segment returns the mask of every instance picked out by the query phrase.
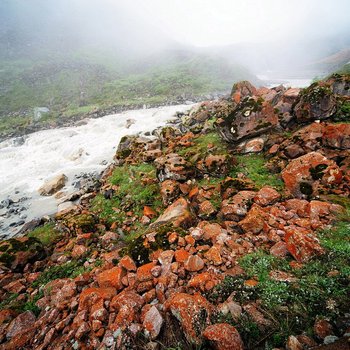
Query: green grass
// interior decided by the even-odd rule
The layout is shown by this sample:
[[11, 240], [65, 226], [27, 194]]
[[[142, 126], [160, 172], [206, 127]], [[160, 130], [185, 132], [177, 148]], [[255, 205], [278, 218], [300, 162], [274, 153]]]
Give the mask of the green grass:
[[51, 224], [46, 224], [35, 229], [28, 234], [29, 237], [33, 237], [36, 238], [47, 247], [51, 245], [57, 241], [58, 238], [59, 240], [60, 235], [59, 230], [55, 229], [54, 224], [49, 223]]
[[85, 272], [89, 271], [89, 269], [86, 269], [83, 265], [85, 261], [83, 260], [73, 260], [68, 262], [61, 265], [57, 265], [49, 267], [43, 271], [40, 275], [38, 279], [33, 282], [32, 287], [36, 288], [42, 286], [44, 286], [51, 281], [56, 279], [69, 278], [74, 278], [80, 275]]
[[[219, 135], [215, 132], [211, 132], [207, 134], [201, 135], [193, 140], [194, 144], [193, 146], [182, 148], [178, 151], [178, 154], [185, 157], [197, 156], [203, 157], [208, 154], [227, 154], [228, 150], [226, 144], [221, 139]], [[208, 146], [210, 143], [213, 147], [209, 149]]]
[[238, 173], [243, 173], [255, 184], [258, 189], [264, 186], [269, 186], [273, 187], [277, 190], [282, 190], [284, 186], [281, 178], [276, 174], [271, 173], [267, 168], [265, 164], [266, 160], [263, 155], [250, 154], [246, 155], [238, 155], [236, 158], [238, 162], [237, 166], [233, 170], [230, 175], [236, 178]]
[[[136, 215], [141, 217], [143, 208], [145, 205], [152, 207], [155, 211], [163, 208], [158, 185], [156, 181], [156, 170], [154, 166], [149, 164], [140, 164], [138, 165], [127, 165], [116, 168], [111, 176], [108, 180], [110, 184], [118, 186], [118, 188], [115, 192], [112, 199], [105, 199], [102, 194], [97, 195], [92, 202], [92, 211], [96, 213], [103, 220], [110, 224], [114, 222], [122, 223], [127, 219], [126, 212], [131, 211]], [[145, 185], [141, 180], [146, 177], [152, 179], [154, 183]]]
[[149, 63], [116, 59], [112, 60], [108, 57], [89, 52], [81, 53], [77, 52], [58, 56], [44, 55], [34, 61], [21, 59], [1, 60], [0, 80], [2, 87], [0, 95], [0, 135], [5, 135], [33, 122], [33, 107], [47, 107], [51, 110], [47, 117], [36, 123], [44, 125], [55, 125], [59, 119], [68, 119], [76, 115], [85, 115], [90, 112], [111, 107], [126, 106], [131, 108], [145, 104], [153, 105], [171, 101], [176, 102], [179, 96], [202, 96], [212, 92], [223, 91], [229, 91], [234, 81], [255, 77], [241, 67], [228, 64], [221, 59], [190, 52], [182, 56], [175, 53], [168, 55], [160, 54], [156, 57], [150, 58]]
[[[350, 274], [350, 224], [346, 222], [339, 222], [333, 228], [324, 230], [319, 233], [321, 244], [326, 250], [325, 254], [304, 264], [301, 269], [292, 269], [289, 264], [289, 259], [283, 259], [272, 256], [266, 252], [260, 251], [246, 255], [240, 259], [239, 264], [245, 271], [245, 276], [226, 276], [223, 282], [214, 288], [207, 298], [213, 302], [224, 300], [234, 292], [234, 299], [243, 304], [250, 301], [259, 299], [265, 316], [273, 323], [268, 332], [272, 332], [266, 342], [268, 347], [284, 346], [287, 337], [291, 334], [298, 334], [307, 330], [311, 330], [316, 317], [336, 318], [340, 313], [347, 312], [349, 305], [348, 296], [350, 292], [349, 282]], [[242, 318], [236, 325], [248, 345], [259, 342], [266, 334], [257, 333], [254, 338], [247, 330], [247, 321], [250, 325], [248, 316], [244, 312]], [[290, 274], [298, 280], [294, 282], [288, 282], [276, 281], [270, 278], [269, 273], [275, 270], [283, 271]], [[245, 279], [256, 279], [259, 283], [254, 287], [247, 288], [244, 284]]]

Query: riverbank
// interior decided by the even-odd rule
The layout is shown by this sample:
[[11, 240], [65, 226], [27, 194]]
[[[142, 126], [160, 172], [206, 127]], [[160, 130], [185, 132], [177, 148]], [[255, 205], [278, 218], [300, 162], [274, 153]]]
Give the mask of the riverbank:
[[[135, 134], [144, 135], [165, 124], [169, 121], [177, 118], [176, 112], [183, 113], [194, 105], [178, 105], [155, 108], [126, 111], [122, 113], [86, 120], [83, 125], [45, 130], [30, 134], [21, 138], [11, 139], [0, 143], [0, 197], [3, 204], [0, 210], [1, 220], [0, 232], [3, 238], [16, 234], [24, 223], [43, 216], [54, 214], [59, 204], [71, 202], [68, 197], [81, 190], [80, 186], [98, 181], [99, 175], [112, 160], [115, 149], [121, 138], [127, 134]], [[65, 174], [68, 179], [60, 195], [44, 197], [39, 195], [38, 189], [47, 180], [60, 174]], [[80, 177], [85, 177], [84, 182]]]

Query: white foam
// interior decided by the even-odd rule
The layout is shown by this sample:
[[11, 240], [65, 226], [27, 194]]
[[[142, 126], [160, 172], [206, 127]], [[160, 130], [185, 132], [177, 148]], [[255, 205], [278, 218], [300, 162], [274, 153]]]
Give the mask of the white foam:
[[[30, 197], [30, 209], [26, 212], [28, 221], [36, 217], [54, 213], [57, 208], [57, 200], [53, 197], [40, 197], [37, 191], [45, 180], [59, 174], [64, 173], [68, 178], [67, 189], [70, 190], [74, 176], [84, 172], [102, 171], [106, 166], [101, 163], [105, 161], [110, 162], [114, 155], [118, 144], [123, 136], [142, 132], [153, 131], [157, 126], [163, 125], [173, 117], [177, 111], [183, 112], [193, 107], [189, 105], [180, 105], [129, 111], [96, 119], [89, 119], [85, 125], [40, 131], [29, 135], [25, 139], [24, 144], [16, 146], [12, 139], [0, 143], [0, 201], [9, 197], [14, 197], [15, 192], [18, 191], [17, 197]], [[136, 122], [127, 129], [127, 119], [132, 119]], [[13, 217], [12, 221], [17, 221]], [[12, 232], [7, 232], [10, 236]]]

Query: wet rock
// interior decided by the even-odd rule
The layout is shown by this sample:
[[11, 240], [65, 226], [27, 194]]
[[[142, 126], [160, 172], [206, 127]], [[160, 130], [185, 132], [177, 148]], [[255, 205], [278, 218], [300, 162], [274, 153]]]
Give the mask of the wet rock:
[[274, 188], [265, 186], [266, 187], [261, 188], [258, 192], [254, 197], [254, 202], [259, 205], [262, 206], [266, 206], [271, 205], [277, 202], [281, 197], [281, 196]]
[[204, 263], [202, 259], [197, 255], [190, 255], [186, 260], [184, 263], [184, 266], [187, 271], [194, 272], [200, 271], [204, 267]]
[[45, 182], [43, 186], [41, 186], [38, 190], [39, 194], [43, 196], [50, 196], [52, 195], [64, 187], [66, 182], [68, 179], [66, 175], [62, 174], [61, 174]]
[[307, 262], [313, 257], [317, 255], [322, 255], [324, 252], [323, 248], [320, 245], [315, 235], [306, 229], [298, 227], [289, 227], [285, 229], [286, 233], [285, 236], [285, 240], [289, 253], [299, 262]]
[[162, 316], [158, 310], [155, 306], [152, 306], [146, 313], [144, 317], [143, 326], [144, 327], [146, 336], [150, 338], [151, 339], [156, 339], [158, 336], [161, 330], [164, 320]]
[[44, 248], [41, 242], [37, 239], [33, 237], [22, 237], [20, 238], [15, 238], [4, 241], [0, 243], [0, 262], [13, 270], [19, 270], [23, 268], [27, 263], [36, 261], [42, 259], [46, 257], [46, 253]]
[[155, 226], [167, 224], [172, 223], [176, 227], [183, 227], [185, 228], [190, 226], [194, 223], [195, 219], [190, 210], [188, 203], [185, 199], [181, 197], [164, 211], [164, 213], [151, 225]]
[[26, 332], [31, 328], [33, 327], [36, 320], [35, 316], [31, 311], [27, 311], [19, 315], [12, 321], [11, 322], [7, 330], [6, 337], [9, 339]]
[[125, 270], [120, 267], [114, 267], [114, 268], [104, 271], [97, 275], [96, 279], [100, 287], [113, 287], [119, 290], [123, 288], [122, 279], [125, 275], [126, 274]]
[[165, 302], [165, 309], [170, 310], [180, 323], [187, 340], [191, 343], [201, 344], [202, 340], [202, 332], [210, 323], [210, 316], [212, 312], [212, 306], [206, 299], [199, 294], [191, 295], [183, 293], [175, 293]]
[[243, 98], [256, 95], [257, 91], [255, 87], [248, 81], [240, 81], [242, 82], [235, 83], [232, 88], [231, 93], [231, 98], [235, 103], [239, 103]]
[[156, 166], [157, 170], [157, 176], [161, 182], [168, 179], [179, 181], [177, 180], [185, 180], [192, 176], [194, 172], [194, 170], [190, 163], [189, 163], [182, 157], [175, 153], [171, 153], [164, 156], [158, 158], [153, 162]]
[[309, 87], [301, 92], [300, 99], [296, 106], [294, 108], [294, 112], [296, 116], [298, 121], [305, 122], [316, 120], [321, 120], [326, 119], [332, 116], [336, 111], [337, 101], [336, 103], [336, 98], [328, 84], [321, 82], [312, 84], [310, 87]]
[[299, 198], [308, 197], [313, 195], [317, 191], [317, 187], [320, 181], [325, 184], [329, 185], [339, 183], [342, 178], [342, 174], [339, 168], [334, 161], [329, 160], [320, 153], [316, 152], [312, 152], [291, 161], [282, 172], [282, 178], [287, 189], [295, 196]]
[[263, 101], [261, 99], [247, 98], [240, 102], [234, 111], [225, 119], [221, 119], [217, 121], [218, 131], [225, 141], [233, 143], [247, 138], [251, 138], [266, 133], [279, 124], [278, 116], [273, 107], [269, 102]]
[[243, 343], [239, 334], [235, 327], [226, 323], [220, 323], [208, 326], [203, 333], [204, 338], [210, 341], [214, 349], [219, 350], [243, 350]]

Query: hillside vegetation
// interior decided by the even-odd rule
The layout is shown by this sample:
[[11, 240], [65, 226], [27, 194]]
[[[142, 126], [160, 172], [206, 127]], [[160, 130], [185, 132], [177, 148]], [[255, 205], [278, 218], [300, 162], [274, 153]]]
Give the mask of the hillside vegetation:
[[34, 107], [46, 107], [50, 110], [37, 124], [45, 126], [59, 124], [73, 116], [83, 116], [89, 113], [111, 108], [135, 108], [144, 105], [172, 104], [185, 102], [186, 100], [197, 99], [211, 93], [223, 93], [228, 92], [233, 81], [250, 78], [255, 79], [247, 70], [240, 66], [230, 64], [218, 58], [185, 51], [169, 51], [149, 58], [141, 63], [136, 59], [126, 62], [114, 57], [94, 56], [82, 53], [71, 55], [67, 57], [43, 57], [34, 62], [29, 59], [15, 60], [5, 59], [1, 61], [0, 79], [1, 83], [0, 94], [0, 135], [6, 135], [33, 126]]

